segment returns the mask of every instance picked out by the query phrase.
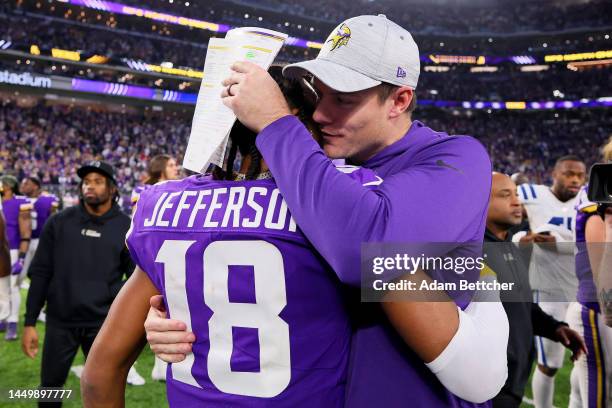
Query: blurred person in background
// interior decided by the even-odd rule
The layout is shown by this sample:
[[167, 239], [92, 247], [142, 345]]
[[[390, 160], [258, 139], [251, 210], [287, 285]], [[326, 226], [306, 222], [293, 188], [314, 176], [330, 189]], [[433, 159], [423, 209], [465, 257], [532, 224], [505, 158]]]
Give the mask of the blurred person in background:
[[509, 321], [510, 331], [508, 346], [508, 377], [502, 390], [493, 400], [493, 408], [518, 408], [521, 404], [536, 353], [533, 338], [534, 334], [545, 337], [571, 350], [573, 362], [587, 351], [584, 341], [576, 331], [569, 328], [567, 323], [557, 320], [542, 310], [539, 305], [531, 301], [531, 290], [529, 285], [528, 264], [521, 254], [521, 250], [512, 242], [511, 228], [520, 224], [522, 217], [521, 205], [518, 197], [516, 184], [505, 174], [494, 172], [485, 233], [485, 245], [486, 269], [495, 274], [499, 282], [514, 283], [516, 290], [508, 292], [502, 291], [500, 296]]
[[[39, 342], [36, 321], [43, 305], [47, 302], [47, 317], [41, 369], [41, 387], [63, 387], [71, 365], [80, 346], [86, 357], [116, 295], [122, 286], [125, 278], [130, 276], [135, 267], [125, 245], [125, 236], [130, 226], [130, 218], [120, 210], [117, 201], [119, 196], [113, 168], [107, 163], [93, 160], [80, 167], [77, 172], [80, 179], [80, 204], [66, 209], [53, 215], [43, 227], [38, 248], [30, 267], [30, 287], [28, 292], [22, 348], [26, 356], [35, 359], [39, 348]], [[38, 402], [43, 406], [61, 406], [60, 402]]]
[[144, 182], [144, 184], [136, 187], [133, 191], [131, 197], [132, 206], [134, 206], [142, 192], [156, 183], [168, 180], [175, 180], [179, 178], [179, 167], [175, 159], [169, 155], [165, 154], [161, 154], [152, 157], [147, 166], [147, 177]]
[[8, 317], [10, 313], [10, 271], [11, 267], [10, 260], [10, 253], [8, 241], [6, 233], [6, 225], [3, 214], [2, 208], [3, 208], [1, 199], [0, 202], [0, 321], [2, 321]]
[[[534, 293], [534, 299], [546, 313], [561, 321], [565, 320], [570, 302], [575, 301], [578, 288], [574, 259], [574, 235], [577, 195], [586, 178], [586, 166], [580, 158], [574, 155], [568, 155], [558, 158], [552, 171], [553, 185], [525, 184], [519, 186], [519, 197], [526, 210], [529, 223], [529, 233], [516, 233], [513, 240], [523, 243], [537, 243], [532, 248], [532, 252], [529, 269], [529, 280]], [[544, 338], [536, 337], [538, 357], [538, 366], [533, 376], [532, 383], [534, 404], [537, 408], [552, 407], [554, 388], [554, 377], [558, 369], [562, 367], [565, 353], [562, 345]]]
[[1, 178], [3, 210], [6, 226], [6, 231], [10, 249], [11, 267], [10, 290], [10, 314], [5, 322], [0, 322], [0, 331], [6, 330], [5, 339], [10, 341], [16, 340], [18, 336], [17, 329], [21, 301], [20, 286], [24, 276], [23, 269], [27, 252], [30, 244], [32, 231], [32, 216], [31, 218], [32, 205], [26, 197], [18, 195], [18, 182], [15, 177], [6, 175]]
[[[152, 157], [147, 166], [147, 177], [142, 185], [136, 187], [133, 191], [131, 196], [132, 210], [134, 211], [138, 200], [142, 192], [159, 182], [170, 180], [175, 180], [179, 178], [179, 167], [175, 159], [169, 155], [165, 154], [161, 154]], [[166, 370], [167, 366], [165, 362], [155, 355], [155, 362], [151, 374], [151, 379], [158, 381], [166, 381]]]
[[[588, 185], [584, 185], [578, 194], [575, 208], [576, 214], [575, 237], [577, 249], [575, 256], [575, 271], [579, 282], [577, 298], [577, 302], [571, 304], [566, 316], [570, 326], [584, 335], [589, 354], [577, 360], [571, 372], [572, 384], [569, 407], [574, 408], [582, 407], [586, 408], [612, 406], [610, 395], [610, 376], [612, 364], [612, 329], [606, 325], [606, 317], [602, 310], [606, 301], [600, 297], [595, 284], [607, 271], [599, 269], [601, 264], [603, 243], [612, 240], [612, 236], [608, 236], [604, 219], [598, 215], [598, 204], [587, 199]], [[611, 137], [601, 150], [603, 162], [612, 162], [612, 139]]]
[[33, 206], [32, 217], [32, 237], [24, 265], [24, 272], [27, 274], [28, 269], [36, 250], [42, 229], [48, 218], [58, 210], [60, 202], [58, 197], [52, 194], [43, 191], [41, 181], [36, 177], [32, 176], [28, 176], [22, 179], [20, 187], [22, 194], [28, 197]]

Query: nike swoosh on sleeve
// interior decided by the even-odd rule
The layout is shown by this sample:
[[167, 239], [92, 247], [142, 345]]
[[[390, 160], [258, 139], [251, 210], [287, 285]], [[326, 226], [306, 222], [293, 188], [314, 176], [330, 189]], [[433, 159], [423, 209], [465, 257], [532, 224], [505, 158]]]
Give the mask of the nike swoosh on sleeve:
[[463, 171], [447, 163], [442, 160], [437, 160], [436, 163], [436, 165], [454, 170], [462, 174], [463, 174]]

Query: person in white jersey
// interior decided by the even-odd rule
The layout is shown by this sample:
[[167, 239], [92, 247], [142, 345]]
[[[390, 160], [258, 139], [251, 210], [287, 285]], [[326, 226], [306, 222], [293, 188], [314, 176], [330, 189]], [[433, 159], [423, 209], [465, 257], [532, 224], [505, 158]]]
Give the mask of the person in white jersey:
[[[518, 191], [519, 197], [525, 208], [529, 223], [529, 231], [516, 234], [513, 240], [523, 243], [534, 243], [529, 270], [529, 277], [534, 296], [534, 301], [547, 313], [559, 320], [566, 320], [565, 316], [571, 301], [575, 301], [578, 283], [575, 273], [574, 256], [574, 234], [576, 197], [586, 178], [586, 166], [581, 159], [573, 155], [566, 155], [556, 161], [552, 174], [553, 186], [530, 184], [520, 184]], [[562, 345], [540, 337], [535, 338], [538, 357], [538, 366], [533, 375], [532, 384], [534, 403], [537, 408], [551, 407], [554, 390], [554, 377], [558, 369], [563, 365], [564, 349]]]

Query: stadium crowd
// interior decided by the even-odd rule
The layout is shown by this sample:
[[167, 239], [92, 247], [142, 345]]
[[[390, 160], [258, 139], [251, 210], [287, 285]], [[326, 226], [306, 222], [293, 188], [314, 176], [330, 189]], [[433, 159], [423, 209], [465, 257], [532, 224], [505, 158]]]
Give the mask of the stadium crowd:
[[502, 112], [470, 111], [470, 115], [462, 114], [454, 114], [447, 111], [423, 109], [415, 112], [415, 117], [434, 129], [443, 129], [450, 134], [466, 134], [475, 136], [484, 144], [490, 155], [494, 170], [508, 174], [519, 172], [526, 174], [531, 182], [539, 184], [551, 184], [550, 172], [556, 159], [566, 154], [572, 154], [582, 158], [588, 167], [600, 159], [598, 148], [610, 135], [612, 120], [600, 110], [585, 110], [556, 113], [550, 112]]
[[129, 206], [129, 195], [134, 187], [140, 183], [145, 176], [145, 167], [149, 158], [161, 152], [181, 155], [189, 135], [190, 121], [186, 116], [179, 120], [175, 115], [154, 113], [145, 116], [103, 112], [57, 105], [51, 107], [42, 105], [32, 109], [22, 109], [11, 103], [0, 107], [0, 173], [12, 173], [20, 179], [27, 175], [34, 175], [54, 191], [60, 191], [73, 196], [79, 180], [76, 171], [80, 164], [87, 160], [102, 159], [112, 163], [117, 167], [116, 179], [122, 190], [122, 195], [125, 206]]
[[[45, 185], [71, 193], [78, 182], [76, 167], [85, 160], [103, 159], [117, 167], [116, 177], [126, 204], [132, 189], [143, 180], [147, 160], [158, 153], [166, 153], [178, 158], [180, 163], [190, 131], [191, 113], [164, 112], [134, 113], [104, 112], [92, 109], [62, 105], [46, 106], [42, 104], [32, 108], [21, 108], [12, 102], [0, 104], [0, 173], [10, 172], [20, 179], [27, 175], [37, 175]], [[451, 134], [472, 134], [486, 145], [496, 170], [510, 174], [519, 171], [528, 175], [533, 182], [550, 183], [549, 173], [555, 159], [564, 154], [576, 154], [590, 164], [597, 160], [598, 152], [593, 146], [599, 146], [609, 136], [612, 120], [598, 110], [567, 111], [555, 114], [549, 111], [535, 112], [499, 112], [473, 111], [469, 113], [421, 107], [415, 113], [415, 117], [434, 129], [442, 129]]]
[[[222, 21], [232, 17], [235, 13], [239, 22], [244, 23], [245, 6], [261, 12], [272, 12], [284, 20], [288, 16], [300, 17], [326, 23], [333, 24], [350, 16], [361, 14], [384, 14], [395, 17], [398, 24], [410, 28], [410, 32], [459, 34], [472, 33], [507, 33], [527, 31], [551, 31], [569, 29], [579, 27], [604, 27], [610, 25], [602, 11], [612, 12], [609, 1], [601, 0], [587, 4], [579, 3], [563, 7], [550, 1], [532, 2], [523, 1], [518, 8], [515, 3], [497, 4], [492, 8], [477, 2], [471, 6], [464, 3], [441, 2], [441, 7], [432, 7], [426, 2], [415, 2], [409, 5], [388, 0], [378, 1], [361, 0], [350, 2], [331, 2], [327, 0], [315, 0], [291, 2], [285, 2], [281, 0], [233, 0], [208, 2], [209, 6], [201, 9], [185, 8], [185, 1], [175, 1], [171, 3], [161, 0], [124, 0], [123, 3], [177, 14], [187, 9], [195, 17], [206, 19], [225, 17]], [[231, 12], [232, 8], [236, 9], [236, 13]]]
[[[27, 2], [0, 10], [0, 19], [6, 28], [0, 38], [28, 48], [34, 43], [43, 47], [57, 47], [119, 58], [141, 59], [150, 63], [169, 61], [178, 66], [201, 67], [202, 51], [214, 32], [158, 22], [119, 14], [102, 14], [98, 11], [61, 4]], [[486, 32], [478, 36], [462, 37], [450, 36], [443, 31], [421, 32], [411, 29], [422, 53], [444, 53], [500, 55], [512, 55], [530, 53], [536, 51], [548, 53], [558, 51], [579, 52], [603, 49], [608, 43], [604, 36], [589, 32], [553, 36], [543, 33], [525, 37], [499, 37], [492, 40]], [[201, 12], [205, 20], [237, 26], [254, 25], [281, 31], [293, 36], [313, 41], [322, 41], [334, 26], [324, 22], [294, 24], [289, 22], [286, 14], [273, 14], [273, 18], [245, 18], [244, 10], [235, 11], [231, 8], [220, 8], [208, 2], [206, 7], [196, 9], [192, 7], [182, 10], [190, 16]], [[278, 60], [293, 61], [315, 57], [318, 50], [287, 46], [281, 52]], [[589, 6], [598, 16], [606, 13], [605, 4]], [[125, 36], [115, 36], [119, 31]], [[177, 8], [176, 13], [180, 15], [181, 10]]]

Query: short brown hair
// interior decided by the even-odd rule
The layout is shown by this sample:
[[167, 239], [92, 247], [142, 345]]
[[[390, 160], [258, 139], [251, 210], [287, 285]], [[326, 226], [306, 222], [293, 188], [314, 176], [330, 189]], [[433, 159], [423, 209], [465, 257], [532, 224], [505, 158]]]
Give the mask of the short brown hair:
[[[382, 103], [395, 91], [399, 88], [399, 86], [384, 82], [377, 86], [379, 101]], [[414, 91], [412, 99], [406, 111], [407, 113], [411, 114], [415, 110], [417, 102], [416, 91]]]

